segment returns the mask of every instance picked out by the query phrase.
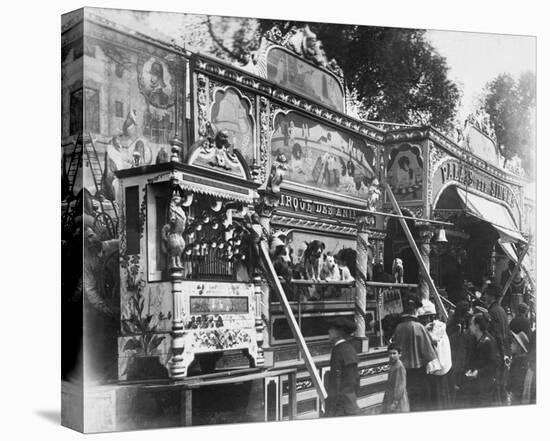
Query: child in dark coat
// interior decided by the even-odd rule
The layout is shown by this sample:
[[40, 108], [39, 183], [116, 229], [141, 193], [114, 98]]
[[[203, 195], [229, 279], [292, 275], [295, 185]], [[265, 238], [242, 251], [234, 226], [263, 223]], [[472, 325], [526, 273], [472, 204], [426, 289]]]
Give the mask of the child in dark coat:
[[383, 413], [410, 412], [409, 404], [406, 386], [406, 371], [404, 366], [400, 359], [401, 355], [401, 351], [399, 347], [393, 343], [388, 346], [390, 366], [386, 388], [383, 401]]

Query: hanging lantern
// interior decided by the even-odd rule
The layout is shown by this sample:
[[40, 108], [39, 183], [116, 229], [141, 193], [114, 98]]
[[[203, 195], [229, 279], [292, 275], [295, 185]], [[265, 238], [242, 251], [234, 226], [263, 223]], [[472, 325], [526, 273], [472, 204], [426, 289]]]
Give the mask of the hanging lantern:
[[185, 248], [185, 253], [188, 257], [189, 256], [191, 255], [193, 251], [193, 247], [189, 246]]
[[448, 242], [446, 236], [445, 230], [444, 228], [440, 228], [437, 235], [436, 240], [436, 242], [440, 243], [444, 243]]
[[211, 218], [207, 213], [203, 213], [202, 219], [202, 223], [204, 224], [208, 224], [210, 222]]
[[201, 231], [202, 229], [202, 224], [200, 222], [196, 222], [195, 225], [195, 231]]
[[217, 219], [213, 219], [212, 224], [211, 222], [211, 227], [213, 230], [217, 230], [219, 227], [219, 221]]
[[210, 247], [213, 249], [217, 248], [217, 244], [218, 245], [216, 241], [217, 240], [213, 240], [210, 244]]

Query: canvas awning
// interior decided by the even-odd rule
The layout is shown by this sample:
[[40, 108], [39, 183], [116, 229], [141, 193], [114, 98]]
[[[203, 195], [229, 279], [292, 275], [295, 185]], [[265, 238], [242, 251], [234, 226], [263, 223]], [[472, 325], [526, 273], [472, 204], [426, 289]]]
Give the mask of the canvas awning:
[[456, 190], [465, 207], [469, 214], [491, 224], [498, 232], [503, 243], [527, 242], [518, 229], [508, 209], [503, 205], [475, 194], [467, 192], [457, 186]]
[[[499, 239], [499, 245], [510, 260], [517, 264], [518, 258], [518, 254], [516, 248], [510, 243], [504, 242]], [[527, 253], [522, 261], [522, 268], [530, 280], [533, 280], [534, 273], [531, 263], [532, 262], [529, 253]]]

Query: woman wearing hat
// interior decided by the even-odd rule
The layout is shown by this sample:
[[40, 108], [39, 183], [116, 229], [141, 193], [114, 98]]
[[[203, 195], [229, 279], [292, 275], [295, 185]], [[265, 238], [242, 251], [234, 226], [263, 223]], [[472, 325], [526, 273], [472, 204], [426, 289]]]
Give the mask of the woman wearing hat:
[[524, 332], [529, 338], [532, 334], [530, 321], [528, 317], [529, 307], [526, 303], [522, 302], [518, 304], [516, 316], [512, 319], [509, 325], [511, 331], [517, 334]]
[[351, 334], [355, 331], [356, 327], [355, 322], [351, 319], [342, 317], [330, 321], [328, 332], [329, 339], [333, 344], [330, 360], [330, 368], [327, 392], [328, 394], [325, 406], [325, 412], [324, 416], [328, 417], [354, 415], [358, 415], [360, 412], [357, 402], [357, 391], [359, 386], [358, 359], [356, 351], [349, 340]]
[[500, 404], [500, 400], [497, 381], [498, 377], [498, 350], [495, 340], [488, 331], [489, 324], [485, 314], [477, 313], [471, 318], [469, 329], [475, 341], [469, 360], [469, 369], [465, 374], [465, 387], [469, 400], [467, 404], [474, 407], [482, 407], [496, 405]]
[[402, 354], [401, 360], [407, 372], [407, 390], [411, 411], [425, 410], [429, 407], [430, 395], [430, 388], [427, 376], [427, 365], [438, 358], [433, 347], [431, 338], [426, 329], [422, 324], [418, 322], [417, 315], [418, 309], [424, 306], [416, 299], [412, 297], [404, 302], [404, 312], [401, 323], [398, 323], [391, 341], [401, 348]]

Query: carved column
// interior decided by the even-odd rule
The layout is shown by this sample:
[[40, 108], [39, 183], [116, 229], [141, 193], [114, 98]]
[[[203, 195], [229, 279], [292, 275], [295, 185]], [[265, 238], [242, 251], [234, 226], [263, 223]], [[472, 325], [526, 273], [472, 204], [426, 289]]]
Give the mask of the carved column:
[[369, 255], [368, 249], [369, 231], [367, 228], [367, 217], [359, 217], [357, 225], [356, 256], [356, 285], [355, 308], [355, 319], [357, 327], [355, 335], [360, 338], [366, 338], [366, 330], [365, 315], [367, 295], [367, 271]]
[[172, 357], [170, 361], [170, 374], [171, 378], [181, 378], [186, 376], [187, 367], [183, 360], [184, 342], [184, 326], [182, 290], [183, 268], [175, 267], [170, 269], [170, 275], [172, 287], [173, 309], [173, 313], [172, 330], [171, 335], [172, 339], [171, 343]]
[[254, 283], [255, 307], [255, 321], [256, 337], [258, 349], [258, 356], [256, 360], [256, 367], [263, 367], [265, 362], [263, 354], [264, 354], [263, 346], [264, 344], [264, 330], [265, 326], [262, 318], [263, 308], [263, 293], [261, 279], [260, 277], [255, 277], [253, 281]]
[[277, 208], [279, 199], [275, 198], [266, 191], [259, 190], [258, 192], [260, 197], [255, 205], [255, 210], [259, 217], [260, 223], [264, 230], [269, 234], [271, 233], [271, 219], [273, 215]]
[[[430, 271], [430, 242], [434, 234], [431, 224], [423, 222], [417, 222], [416, 225], [418, 233], [418, 238], [417, 243], [421, 257], [429, 273]], [[429, 300], [430, 290], [428, 282], [424, 277], [422, 271], [419, 269], [419, 288], [420, 298], [423, 303]]]
[[[262, 313], [267, 317], [269, 316], [269, 296], [270, 292], [269, 285], [259, 277], [254, 279], [255, 287], [257, 309], [255, 322], [258, 340], [258, 352], [262, 354], [264, 367], [268, 368], [274, 365], [273, 355], [272, 351], [267, 350], [269, 347], [269, 330], [263, 322]], [[259, 222], [265, 233], [269, 236], [271, 233], [271, 218], [276, 209], [276, 204], [273, 203], [273, 198], [269, 196], [266, 191], [258, 190], [260, 196], [256, 203], [254, 208], [259, 217]]]

